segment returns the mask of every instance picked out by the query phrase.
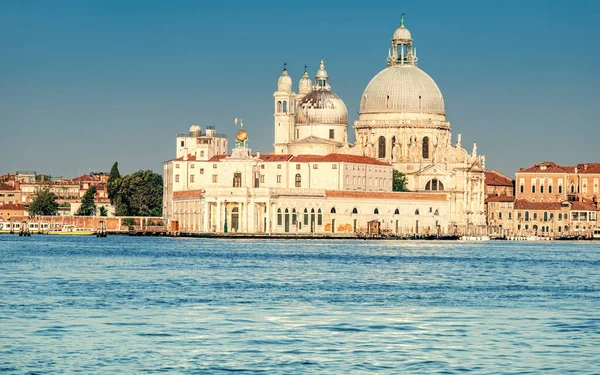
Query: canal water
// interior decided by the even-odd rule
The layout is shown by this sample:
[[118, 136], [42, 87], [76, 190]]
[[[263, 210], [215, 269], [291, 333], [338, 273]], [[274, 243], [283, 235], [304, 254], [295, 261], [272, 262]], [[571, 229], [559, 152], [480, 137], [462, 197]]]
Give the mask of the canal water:
[[589, 242], [518, 243], [504, 242], [466, 243], [443, 241], [248, 240], [115, 237], [110, 238], [45, 236], [19, 237], [0, 234], [0, 373], [5, 374], [135, 374], [139, 373], [216, 374], [235, 372], [242, 374], [589, 374], [600, 373], [600, 244]]

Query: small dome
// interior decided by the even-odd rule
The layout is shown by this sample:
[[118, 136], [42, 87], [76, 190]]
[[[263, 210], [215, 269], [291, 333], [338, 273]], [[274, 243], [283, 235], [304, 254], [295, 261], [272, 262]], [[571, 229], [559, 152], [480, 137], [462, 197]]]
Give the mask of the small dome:
[[195, 134], [199, 135], [201, 132], [201, 127], [198, 125], [192, 125], [189, 130], [190, 134]]
[[403, 113], [407, 112], [445, 115], [444, 103], [442, 95], [437, 85], [429, 75], [414, 65], [396, 65], [383, 70], [370, 81], [363, 93], [359, 114]]
[[292, 80], [287, 71], [288, 70], [284, 68], [278, 80], [278, 91], [291, 91], [292, 89]]
[[402, 25], [394, 32], [392, 39], [395, 40], [412, 40], [411, 34], [409, 30]]
[[309, 93], [312, 89], [312, 82], [308, 75], [306, 69], [302, 77], [299, 81], [298, 88], [299, 86], [299, 93], [304, 94], [305, 94]]
[[347, 125], [348, 119], [347, 109], [343, 101], [334, 93], [329, 90], [313, 90], [304, 97], [297, 105], [296, 124], [340, 124]]

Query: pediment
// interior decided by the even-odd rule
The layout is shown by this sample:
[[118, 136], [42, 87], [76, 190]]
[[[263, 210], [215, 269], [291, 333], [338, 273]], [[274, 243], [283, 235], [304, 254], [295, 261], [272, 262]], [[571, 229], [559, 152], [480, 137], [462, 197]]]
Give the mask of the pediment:
[[479, 160], [475, 160], [477, 161], [473, 162], [470, 168], [471, 171], [476, 172], [483, 172], [485, 171], [481, 164]]
[[450, 172], [441, 165], [437, 164], [431, 164], [416, 172], [415, 175], [424, 176], [449, 176], [453, 173]]

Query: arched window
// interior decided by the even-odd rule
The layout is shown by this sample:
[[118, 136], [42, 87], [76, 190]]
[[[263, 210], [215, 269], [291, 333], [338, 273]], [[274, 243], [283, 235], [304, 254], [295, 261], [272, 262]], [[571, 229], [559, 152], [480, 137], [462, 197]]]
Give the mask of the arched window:
[[287, 101], [283, 101], [282, 110], [285, 113], [287, 113]]
[[295, 187], [301, 187], [301, 176], [299, 173], [295, 175]]
[[303, 222], [304, 220], [304, 225], [308, 225], [308, 221], [309, 217], [308, 215], [308, 211], [305, 207], [304, 211], [304, 215]]
[[320, 208], [318, 210], [317, 221], [317, 225], [321, 226], [322, 224], [322, 212]]
[[437, 208], [434, 213], [434, 215], [437, 215], [435, 216], [439, 215], [439, 211]]
[[280, 208], [278, 208], [277, 213], [277, 225], [281, 226], [282, 224], [282, 212]]
[[425, 190], [430, 190], [435, 191], [440, 190], [444, 190], [444, 187], [442, 182], [437, 179], [431, 179], [426, 185]]
[[546, 212], [544, 212], [543, 217], [543, 221], [546, 221], [544, 222], [548, 221], [548, 213]]
[[537, 212], [534, 212], [533, 215], [533, 220], [537, 220]]
[[282, 111], [282, 103], [283, 102], [279, 101], [277, 103], [277, 111], [278, 113]]
[[336, 212], [336, 211], [335, 207], [332, 207], [330, 211], [331, 214], [335, 214]]
[[358, 211], [356, 207], [355, 207], [352, 212], [352, 214], [358, 214]]
[[558, 190], [559, 194], [562, 194], [562, 185], [559, 185]]
[[292, 211], [292, 225], [296, 225], [297, 223], [297, 214], [295, 208], [293, 208]]
[[419, 209], [416, 209], [415, 211], [415, 215], [419, 215], [420, 213], [419, 214]]
[[389, 99], [390, 99], [389, 95], [387, 95], [386, 100], [386, 109], [390, 108], [389, 107]]
[[395, 208], [394, 215], [399, 215], [399, 209], [397, 208], [396, 210]]
[[575, 193], [575, 186], [573, 185], [571, 185], [571, 193]]
[[525, 221], [529, 221], [529, 213], [527, 210], [525, 213]]
[[424, 159], [428, 159], [429, 157], [429, 139], [428, 137], [424, 137], [422, 143], [422, 156]]
[[374, 210], [374, 214], [377, 215], [379, 214], [379, 212], [378, 208], [375, 208]]
[[381, 158], [385, 158], [386, 156], [386, 141], [384, 136], [380, 136], [379, 138], [378, 145], [378, 157]]

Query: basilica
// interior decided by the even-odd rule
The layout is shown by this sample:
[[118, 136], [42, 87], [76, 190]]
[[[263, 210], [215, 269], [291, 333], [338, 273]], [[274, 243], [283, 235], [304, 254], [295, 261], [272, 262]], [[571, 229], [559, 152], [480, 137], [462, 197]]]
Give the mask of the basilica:
[[[385, 68], [372, 78], [361, 96], [359, 118], [353, 125], [355, 144], [348, 141], [348, 112], [343, 100], [334, 93], [323, 59], [312, 81], [306, 69], [295, 91], [292, 78], [285, 66], [278, 79], [274, 99], [274, 151], [265, 155], [253, 154], [247, 145], [252, 136], [243, 129], [236, 135], [236, 147], [228, 154], [227, 137], [216, 134], [214, 128], [202, 129], [194, 124], [188, 134], [177, 135], [177, 158], [164, 163], [164, 214], [167, 221], [176, 223], [180, 230], [186, 232], [309, 233], [365, 232], [369, 223], [375, 223], [385, 231], [395, 234], [463, 233], [485, 226], [484, 202], [485, 196], [484, 180], [485, 156], [478, 155], [475, 143], [470, 153], [462, 147], [460, 133], [453, 143], [441, 92], [432, 78], [418, 67], [418, 58], [411, 34], [402, 21], [392, 36]], [[393, 192], [393, 170], [406, 174], [408, 192]]]

